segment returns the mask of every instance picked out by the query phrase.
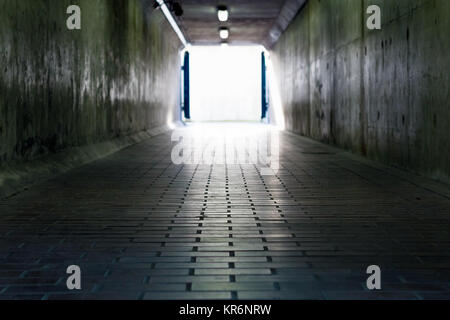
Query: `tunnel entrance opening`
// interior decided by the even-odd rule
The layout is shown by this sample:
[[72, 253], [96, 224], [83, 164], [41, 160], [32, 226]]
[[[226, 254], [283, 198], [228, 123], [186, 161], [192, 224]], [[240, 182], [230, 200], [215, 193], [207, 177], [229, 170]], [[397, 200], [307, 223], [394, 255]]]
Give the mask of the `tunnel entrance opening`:
[[183, 105], [185, 109], [184, 118], [196, 122], [260, 122], [262, 118], [267, 118], [267, 112], [264, 112], [264, 103], [267, 99], [267, 95], [264, 61], [261, 57], [265, 50], [263, 46], [225, 46], [190, 46], [183, 55]]

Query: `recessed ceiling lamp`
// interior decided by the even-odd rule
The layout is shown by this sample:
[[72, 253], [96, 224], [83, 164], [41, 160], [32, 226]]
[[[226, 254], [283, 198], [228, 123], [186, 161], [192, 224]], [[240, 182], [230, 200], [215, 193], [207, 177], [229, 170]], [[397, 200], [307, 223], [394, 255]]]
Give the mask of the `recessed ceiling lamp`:
[[229, 14], [228, 10], [226, 6], [221, 5], [221, 6], [218, 7], [218, 17], [219, 21], [224, 22], [228, 21], [229, 15]]
[[220, 28], [219, 32], [220, 38], [224, 40], [228, 39], [229, 35], [229, 29], [225, 27], [221, 27], [223, 28]]

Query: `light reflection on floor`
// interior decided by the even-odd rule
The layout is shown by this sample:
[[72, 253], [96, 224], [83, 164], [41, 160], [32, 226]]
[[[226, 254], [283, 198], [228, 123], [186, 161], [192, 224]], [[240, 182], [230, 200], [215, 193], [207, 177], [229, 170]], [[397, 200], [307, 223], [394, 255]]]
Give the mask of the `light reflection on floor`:
[[190, 123], [183, 127], [175, 129], [172, 134], [172, 141], [177, 143], [172, 152], [172, 159], [175, 164], [200, 164], [205, 165], [218, 164], [255, 165], [260, 169], [263, 175], [275, 174], [279, 167], [279, 131], [276, 127], [260, 123], [250, 122], [232, 123], [234, 122], [210, 122], [206, 123]]

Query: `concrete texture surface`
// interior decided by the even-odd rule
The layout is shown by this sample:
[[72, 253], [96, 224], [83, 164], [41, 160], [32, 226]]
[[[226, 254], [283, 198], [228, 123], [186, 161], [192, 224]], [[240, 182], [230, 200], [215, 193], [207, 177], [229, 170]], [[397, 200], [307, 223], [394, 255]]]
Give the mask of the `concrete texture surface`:
[[[5, 171], [24, 162], [71, 149], [71, 154], [84, 147], [101, 144], [111, 147], [105, 154], [124, 146], [108, 142], [145, 132], [164, 126], [178, 116], [179, 101], [180, 43], [161, 11], [153, 11], [151, 0], [57, 0], [2, 0], [0, 6], [0, 181], [5, 180]], [[74, 4], [81, 7], [82, 30], [71, 30], [66, 29], [67, 7]]]
[[[389, 168], [294, 134], [284, 133], [280, 135], [280, 169], [276, 176], [262, 176], [256, 164], [207, 164], [175, 165], [172, 161], [171, 134], [161, 135], [69, 172], [0, 202], [0, 299], [450, 299], [450, 211], [450, 187], [407, 173], [398, 174]], [[368, 265], [381, 266], [381, 291], [369, 291], [366, 285]], [[69, 291], [66, 286], [68, 265], [78, 265], [81, 269], [81, 290]], [[245, 132], [254, 138], [255, 128], [242, 124], [226, 124], [236, 132]], [[195, 151], [208, 150], [210, 141], [195, 144]], [[225, 138], [225, 129], [209, 125]], [[195, 137], [206, 137], [197, 131]], [[242, 133], [241, 141], [249, 137]]]
[[[393, 1], [371, 0], [309, 0], [274, 48], [272, 55], [280, 84], [287, 129], [323, 142], [335, 145], [384, 163], [407, 169], [441, 181], [450, 182], [450, 117], [449, 72], [450, 66], [448, 32], [450, 28], [450, 2], [446, 0], [401, 0]], [[379, 5], [382, 11], [382, 30], [370, 30], [366, 29], [367, 7], [374, 4]]]

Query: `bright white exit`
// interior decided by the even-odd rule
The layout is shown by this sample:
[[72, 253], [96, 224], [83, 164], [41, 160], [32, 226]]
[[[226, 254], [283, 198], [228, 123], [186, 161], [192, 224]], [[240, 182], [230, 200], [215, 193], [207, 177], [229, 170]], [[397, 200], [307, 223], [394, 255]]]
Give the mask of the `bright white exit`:
[[188, 49], [190, 53], [191, 91], [191, 121], [261, 121], [261, 53], [265, 49], [261, 46], [193, 46]]

